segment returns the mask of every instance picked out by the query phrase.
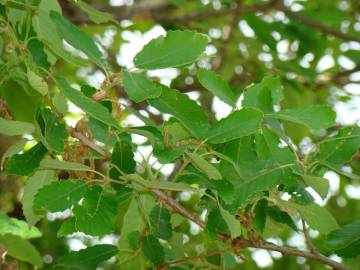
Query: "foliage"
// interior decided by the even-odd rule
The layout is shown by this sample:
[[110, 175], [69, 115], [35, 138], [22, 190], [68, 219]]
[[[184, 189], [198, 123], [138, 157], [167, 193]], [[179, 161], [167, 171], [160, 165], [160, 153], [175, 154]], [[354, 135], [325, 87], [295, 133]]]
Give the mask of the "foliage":
[[[254, 269], [254, 248], [280, 252], [282, 257], [275, 260], [274, 269], [302, 269], [293, 257], [303, 257], [312, 269], [350, 269], [359, 266], [360, 245], [359, 202], [348, 200], [349, 207], [344, 212], [335, 205], [344, 195], [334, 196], [325, 173], [331, 171], [341, 176], [340, 192], [344, 192], [344, 182], [359, 186], [359, 167], [360, 129], [357, 125], [344, 126], [338, 119], [333, 107], [327, 101], [334, 97], [324, 88], [339, 87], [359, 69], [359, 50], [351, 49], [342, 54], [340, 39], [359, 44], [358, 34], [360, 21], [350, 10], [355, 1], [313, 1], [285, 4], [280, 1], [212, 1], [213, 7], [205, 1], [166, 1], [158, 8], [137, 3], [127, 7], [110, 7], [99, 0], [100, 11], [84, 1], [30, 0], [0, 0], [0, 47], [1, 51], [0, 86], [1, 181], [16, 183], [17, 187], [1, 190], [0, 235], [0, 268], [13, 266], [19, 269], [138, 269]], [[112, 57], [123, 41], [125, 29], [146, 31], [157, 22], [167, 29], [166, 33], [150, 40], [134, 57], [132, 67], [119, 67]], [[324, 74], [315, 66], [328, 51], [352, 61], [355, 67], [344, 71], [337, 67]], [[288, 246], [292, 236], [304, 235], [306, 249]], [[178, 77], [168, 84], [156, 72], [177, 71]], [[67, 250], [71, 239], [83, 239], [84, 248], [76, 251]], [[107, 30], [117, 33], [112, 47], [100, 39]], [[280, 42], [291, 42], [292, 52], [285, 56], [278, 50]], [[89, 72], [103, 75], [100, 83], [92, 84], [88, 77], [79, 74]], [[215, 24], [223, 25], [220, 39], [213, 34]], [[149, 13], [153, 21], [135, 17], [139, 13]], [[12, 205], [19, 197], [21, 202], [19, 215]], [[220, 110], [223, 116], [219, 118], [216, 100], [229, 112]], [[346, 32], [339, 30], [345, 21], [352, 25]], [[303, 145], [304, 136], [313, 142], [306, 150]], [[332, 260], [332, 253], [341, 256], [342, 263]], [[247, 36], [242, 27], [245, 23], [252, 35]], [[215, 56], [208, 52], [217, 47], [220, 52]], [[132, 26], [123, 26], [130, 21], [120, 20], [133, 18]], [[200, 98], [194, 98], [189, 91], [196, 91]], [[261, 61], [262, 57], [272, 57], [271, 61]], [[178, 8], [177, 15], [167, 13]], [[143, 124], [134, 125], [134, 117]], [[111, 238], [112, 244], [104, 242]]]

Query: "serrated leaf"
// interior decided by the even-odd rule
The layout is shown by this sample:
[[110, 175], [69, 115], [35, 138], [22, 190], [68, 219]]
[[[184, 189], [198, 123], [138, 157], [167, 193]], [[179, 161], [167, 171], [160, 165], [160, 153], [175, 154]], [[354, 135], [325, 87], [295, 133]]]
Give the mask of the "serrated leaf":
[[53, 182], [41, 188], [35, 196], [34, 205], [34, 209], [37, 211], [42, 210], [46, 210], [50, 212], [56, 212], [63, 211], [69, 208], [73, 205], [79, 202], [85, 193], [87, 189], [86, 182], [78, 180], [65, 180], [63, 181]]
[[91, 21], [92, 21], [98, 24], [109, 22], [116, 22], [111, 14], [110, 14], [106, 12], [100, 11], [92, 7], [92, 6], [81, 0], [80, 1], [76, 1], [76, 4], [87, 14]]
[[263, 115], [260, 111], [253, 109], [243, 109], [234, 112], [222, 119], [209, 129], [208, 138], [209, 142], [215, 144], [222, 143], [243, 137], [254, 133], [258, 130], [263, 117]]
[[85, 165], [80, 163], [67, 161], [52, 159], [48, 157], [47, 157], [43, 159], [40, 164], [41, 168], [48, 169], [64, 170], [77, 171], [93, 171], [93, 169]]
[[50, 17], [55, 24], [62, 38], [66, 40], [69, 44], [85, 53], [93, 62], [100, 66], [104, 66], [104, 62], [102, 58], [102, 54], [92, 39], [83, 32], [76, 26], [63, 17], [59, 12], [52, 10], [50, 12]]
[[29, 239], [34, 238], [41, 237], [42, 233], [35, 227], [29, 227], [29, 226], [25, 221], [16, 219], [17, 218], [11, 218], [1, 211], [0, 212], [0, 235], [4, 235], [9, 234], [18, 236], [24, 239]]
[[222, 176], [218, 170], [211, 164], [203, 158], [200, 156], [194, 153], [190, 153], [188, 152], [187, 154], [190, 158], [194, 166], [200, 171], [207, 175], [210, 179], [218, 180], [222, 179]]
[[190, 99], [187, 95], [183, 94], [176, 90], [168, 88], [169, 87], [162, 86], [162, 93], [160, 97], [153, 99], [148, 100], [149, 104], [159, 110], [160, 112], [170, 114], [178, 120], [190, 131], [192, 135], [199, 139], [205, 139], [207, 131], [209, 126], [208, 122], [208, 118], [203, 108], [199, 106], [196, 102]]
[[37, 144], [23, 154], [17, 154], [12, 156], [8, 161], [6, 167], [6, 172], [9, 174], [13, 174], [21, 176], [27, 176], [32, 174], [40, 165], [40, 163], [43, 158], [47, 152], [46, 148], [40, 143]]
[[314, 106], [300, 107], [292, 109], [289, 109], [275, 113], [267, 114], [267, 116], [296, 123], [304, 125], [314, 130], [319, 130], [329, 128], [335, 124], [336, 117], [336, 113], [332, 110], [330, 106], [326, 105], [312, 105]]
[[158, 239], [152, 235], [148, 235], [143, 239], [141, 247], [144, 254], [147, 258], [147, 259], [151, 261], [153, 265], [158, 266], [156, 265], [160, 265], [164, 262], [165, 258], [165, 255], [164, 250], [160, 243]]
[[3, 134], [9, 136], [14, 136], [26, 134], [30, 134], [34, 132], [35, 128], [33, 124], [26, 122], [18, 121], [8, 120], [1, 118], [0, 119], [0, 134]]
[[44, 96], [45, 95], [48, 93], [48, 86], [46, 82], [38, 75], [30, 70], [29, 71], [28, 69], [27, 74], [28, 81], [31, 87], [42, 95]]
[[101, 244], [76, 251], [71, 252], [59, 259], [59, 263], [55, 265], [55, 269], [59, 268], [63, 269], [67, 269], [90, 270], [95, 270], [101, 262], [105, 261], [116, 255], [118, 249], [116, 246], [107, 244]]
[[[356, 242], [360, 240], [360, 221], [358, 220], [343, 226], [329, 233], [325, 242], [325, 245], [328, 249], [333, 250], [339, 250], [344, 249], [348, 247]], [[360, 252], [360, 250], [358, 250], [358, 255]]]
[[197, 76], [201, 85], [211, 92], [212, 94], [216, 96], [221, 100], [231, 106], [234, 107], [236, 106], [236, 100], [235, 96], [227, 82], [222, 79], [219, 75], [212, 71], [211, 70], [199, 69], [197, 73]]
[[55, 178], [54, 171], [46, 170], [38, 170], [32, 176], [27, 179], [24, 190], [24, 194], [22, 199], [22, 203], [23, 211], [25, 217], [30, 226], [35, 225], [38, 220], [40, 220], [41, 216], [35, 213], [33, 209], [34, 201], [36, 193], [37, 195], [38, 190], [56, 180]]
[[109, 233], [113, 230], [115, 219], [117, 212], [117, 204], [115, 198], [109, 194], [105, 192], [101, 186], [93, 186], [92, 188], [87, 190], [83, 198], [81, 205], [76, 205], [73, 210], [74, 215], [76, 220], [75, 225], [77, 230], [89, 235], [98, 236], [102, 236]]
[[219, 210], [221, 214], [221, 215], [226, 223], [229, 230], [230, 231], [231, 239], [234, 239], [241, 235], [241, 231], [240, 224], [239, 220], [236, 219], [234, 215], [231, 214], [226, 210], [219, 206]]
[[134, 160], [134, 154], [132, 148], [130, 144], [123, 140], [116, 142], [116, 143], [113, 150], [111, 158], [111, 164], [115, 165], [118, 167], [116, 168], [112, 168], [109, 173], [110, 177], [114, 179], [118, 179], [121, 174], [117, 169], [117, 168], [121, 170], [123, 172], [127, 174], [130, 174], [135, 172], [136, 163]]
[[7, 255], [12, 257], [21, 261], [27, 262], [37, 267], [41, 268], [43, 264], [42, 259], [42, 258], [39, 253], [33, 245], [28, 241], [19, 237], [19, 236], [7, 234], [7, 235], [0, 236], [0, 246], [3, 246], [5, 248]]
[[164, 240], [170, 240], [172, 235], [172, 228], [170, 220], [170, 213], [168, 209], [160, 206], [156, 205], [152, 210], [149, 216], [149, 218], [151, 226], [152, 231], [154, 235], [155, 236]]
[[96, 119], [104, 123], [113, 127], [118, 128], [117, 122], [109, 111], [105, 107], [89, 98], [79, 91], [71, 87], [67, 81], [63, 78], [57, 78], [57, 83], [60, 89], [69, 100], [81, 109]]
[[206, 36], [196, 32], [187, 30], [185, 31], [175, 30], [177, 31], [168, 31], [165, 37], [161, 36], [152, 40], [147, 44], [144, 47], [134, 58], [134, 63], [137, 68], [146, 69], [158, 69], [170, 67], [177, 67], [190, 64], [196, 60], [203, 52], [207, 46], [208, 40]]
[[304, 180], [305, 184], [311, 187], [324, 199], [325, 199], [328, 193], [330, 187], [329, 182], [327, 179], [320, 177], [313, 176], [307, 175], [302, 175], [302, 177]]
[[148, 79], [146, 75], [139, 73], [129, 72], [124, 70], [122, 73], [123, 78], [124, 88], [130, 99], [135, 102], [140, 102], [152, 98], [156, 98], [160, 96], [162, 91], [161, 86]]

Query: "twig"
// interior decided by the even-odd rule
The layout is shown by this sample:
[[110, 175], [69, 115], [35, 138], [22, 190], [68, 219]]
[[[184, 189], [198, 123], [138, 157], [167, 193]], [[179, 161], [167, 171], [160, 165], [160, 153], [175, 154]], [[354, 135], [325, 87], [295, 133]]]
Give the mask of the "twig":
[[307, 229], [305, 221], [302, 218], [301, 222], [302, 220], [303, 233], [305, 237], [306, 242], [311, 253], [316, 254], [320, 254], [317, 251], [310, 238], [310, 236], [308, 232], [308, 229]]
[[97, 145], [86, 137], [84, 134], [74, 129], [71, 129], [71, 136], [78, 139], [86, 146], [87, 146], [97, 152], [101, 155], [105, 157], [108, 157], [107, 153], [99, 146]]

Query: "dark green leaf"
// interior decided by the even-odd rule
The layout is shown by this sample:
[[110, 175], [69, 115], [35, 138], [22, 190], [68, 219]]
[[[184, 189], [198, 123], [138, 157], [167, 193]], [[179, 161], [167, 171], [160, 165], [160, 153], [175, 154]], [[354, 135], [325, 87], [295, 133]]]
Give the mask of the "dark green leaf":
[[215, 239], [216, 238], [218, 233], [228, 233], [229, 231], [227, 224], [218, 209], [211, 211], [207, 218], [206, 227], [206, 228], [209, 232], [209, 236], [213, 239]]
[[[332, 250], [338, 250], [343, 249], [360, 240], [360, 221], [358, 220], [354, 222], [343, 226], [331, 232], [327, 237], [325, 244], [326, 247]], [[360, 249], [359, 252], [360, 254]]]
[[164, 250], [160, 243], [158, 239], [152, 235], [148, 235], [143, 239], [141, 247], [143, 252], [147, 259], [151, 261], [155, 266], [160, 265], [164, 262], [165, 258]]
[[111, 163], [117, 167], [110, 170], [110, 177], [114, 179], [118, 179], [121, 174], [117, 169], [117, 168], [121, 170], [123, 172], [127, 174], [130, 174], [135, 172], [136, 162], [135, 164], [134, 158], [134, 154], [132, 148], [130, 144], [123, 140], [121, 140], [116, 143], [113, 150], [111, 159]]
[[266, 211], [267, 215], [273, 219], [278, 222], [283, 223], [287, 225], [291, 228], [296, 231], [298, 231], [296, 225], [293, 220], [288, 213], [283, 211], [277, 206], [268, 206], [266, 209]]
[[170, 213], [168, 209], [157, 205], [152, 210], [149, 217], [152, 231], [154, 235], [155, 236], [164, 240], [170, 240], [172, 235], [172, 229], [170, 221]]

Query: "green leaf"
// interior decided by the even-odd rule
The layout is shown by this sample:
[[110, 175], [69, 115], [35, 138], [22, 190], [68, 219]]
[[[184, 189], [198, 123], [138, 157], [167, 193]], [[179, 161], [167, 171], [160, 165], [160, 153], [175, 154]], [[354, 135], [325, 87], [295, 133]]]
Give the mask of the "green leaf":
[[146, 69], [158, 69], [170, 67], [177, 67], [190, 64], [196, 60], [202, 54], [206, 47], [209, 39], [206, 36], [196, 32], [187, 30], [185, 31], [175, 30], [177, 31], [168, 31], [165, 37], [161, 36], [150, 41], [134, 58], [134, 63], [137, 68]]
[[131, 145], [127, 142], [123, 140], [117, 142], [116, 143], [113, 150], [111, 158], [111, 164], [115, 165], [118, 167], [116, 168], [112, 168], [109, 173], [110, 177], [114, 179], [118, 179], [121, 174], [117, 169], [118, 168], [123, 172], [127, 174], [130, 174], [135, 172], [136, 163], [134, 160], [134, 154]]
[[359, 50], [347, 50], [347, 51], [343, 53], [343, 54], [358, 65], [360, 65], [360, 54]]
[[104, 123], [113, 127], [118, 128], [117, 122], [109, 111], [105, 107], [89, 98], [79, 91], [71, 87], [67, 81], [63, 78], [58, 78], [57, 83], [60, 89], [69, 100], [85, 112], [96, 119]]
[[24, 194], [22, 199], [22, 203], [23, 211], [25, 217], [30, 226], [35, 225], [37, 221], [39, 221], [42, 216], [35, 213], [33, 209], [35, 195], [37, 194], [38, 190], [56, 180], [54, 173], [54, 171], [48, 170], [38, 170], [32, 176], [27, 179], [24, 190]]
[[268, 206], [266, 209], [266, 214], [274, 220], [278, 222], [283, 223], [287, 225], [291, 228], [296, 231], [298, 231], [296, 225], [293, 220], [287, 212], [280, 210], [281, 209], [277, 206]]
[[236, 100], [235, 96], [227, 82], [222, 79], [219, 75], [212, 71], [211, 70], [199, 69], [197, 73], [197, 76], [201, 85], [211, 92], [214, 95], [224, 102], [233, 107], [236, 107]]
[[218, 233], [225, 233], [225, 234], [229, 232], [229, 229], [227, 224], [222, 216], [222, 215], [218, 209], [214, 209], [216, 210], [211, 211], [207, 218], [206, 227], [207, 231], [208, 230], [210, 238], [215, 239], [216, 239]]
[[8, 120], [1, 118], [0, 119], [0, 134], [3, 134], [9, 136], [14, 136], [33, 133], [35, 130], [35, 128], [33, 124], [26, 122]]
[[203, 108], [198, 105], [195, 101], [190, 99], [187, 95], [183, 94], [176, 90], [168, 88], [169, 87], [162, 86], [162, 93], [160, 97], [153, 99], [148, 100], [149, 104], [159, 110], [160, 112], [169, 114], [173, 116], [183, 124], [192, 134], [194, 136], [199, 139], [205, 139], [209, 125], [208, 122], [208, 118]]
[[68, 106], [67, 101], [65, 97], [62, 93], [55, 93], [53, 97], [52, 98], [52, 102], [55, 107], [57, 111], [58, 112], [62, 114], [62, 115], [66, 115], [68, 112]]
[[158, 239], [152, 235], [148, 235], [143, 239], [141, 247], [143, 252], [147, 259], [151, 261], [153, 265], [158, 266], [156, 265], [160, 265], [164, 262], [165, 258], [165, 255], [164, 250], [160, 243]]
[[254, 133], [258, 130], [263, 117], [263, 115], [260, 111], [253, 109], [243, 109], [234, 112], [222, 119], [210, 128], [208, 135], [209, 142], [215, 144], [222, 143], [243, 137]]
[[200, 171], [204, 173], [211, 179], [218, 180], [222, 179], [222, 176], [218, 170], [211, 164], [200, 156], [194, 153], [190, 153], [188, 152], [187, 154], [190, 158], [194, 166]]
[[82, 198], [85, 193], [87, 189], [85, 181], [75, 180], [65, 180], [61, 181], [53, 182], [41, 188], [35, 196], [34, 205], [34, 210], [46, 210], [50, 212], [56, 212], [63, 211], [69, 208], [73, 205], [77, 203]]
[[110, 14], [106, 12], [100, 11], [92, 7], [92, 6], [81, 0], [80, 1], [76, 1], [76, 4], [87, 14], [91, 21], [92, 21], [98, 24], [109, 22], [116, 22], [111, 14]]
[[283, 97], [282, 89], [279, 77], [264, 77], [262, 81], [252, 86], [244, 91], [244, 98], [242, 102], [242, 107], [249, 107], [259, 109], [264, 112], [273, 112], [273, 106], [278, 104], [282, 101]]
[[19, 220], [15, 218], [11, 218], [1, 211], [0, 212], [0, 235], [4, 235], [9, 234], [18, 236], [24, 239], [29, 239], [34, 238], [41, 237], [42, 233], [35, 227], [29, 227], [29, 226], [25, 221]]
[[240, 224], [239, 220], [238, 220], [231, 214], [226, 210], [219, 206], [219, 210], [221, 214], [229, 229], [231, 237], [231, 239], [234, 239], [241, 235], [241, 231]]
[[76, 218], [72, 217], [63, 222], [57, 233], [57, 236], [58, 238], [65, 237], [68, 235], [70, 235], [75, 232], [77, 231], [75, 225], [75, 219]]
[[152, 209], [149, 218], [151, 226], [151, 229], [154, 235], [155, 236], [164, 240], [170, 240], [172, 236], [172, 228], [170, 220], [170, 213], [168, 209], [157, 205]]
[[27, 262], [37, 267], [41, 268], [43, 264], [42, 262], [42, 258], [39, 253], [33, 245], [28, 241], [19, 237], [19, 236], [7, 234], [7, 235], [0, 236], [0, 246], [4, 247], [8, 255], [12, 257], [21, 261]]
[[69, 44], [85, 53], [90, 59], [98, 65], [103, 67], [104, 63], [102, 58], [102, 54], [92, 39], [83, 32], [76, 26], [70, 22], [66, 19], [59, 13], [57, 11], [51, 10], [50, 12], [50, 16], [52, 20], [55, 24], [60, 34]]
[[302, 205], [296, 203], [291, 201], [286, 201], [278, 200], [278, 205], [284, 208], [284, 210], [289, 209], [293, 209], [298, 211], [300, 215], [307, 223], [310, 227], [317, 230], [323, 234], [327, 234], [332, 231], [338, 228], [338, 224], [332, 215], [324, 208], [314, 203]]
[[138, 73], [130, 72], [124, 70], [122, 73], [125, 92], [128, 94], [129, 99], [135, 102], [140, 102], [152, 98], [156, 98], [160, 96], [162, 91], [161, 86], [148, 79], [146, 75]]
[[21, 176], [27, 176], [32, 174], [40, 165], [40, 163], [43, 158], [47, 152], [45, 147], [40, 143], [37, 144], [23, 154], [17, 154], [11, 157], [8, 161], [6, 167], [6, 172], [10, 174], [13, 174]]
[[330, 187], [329, 182], [327, 179], [320, 177], [313, 176], [307, 175], [302, 175], [303, 181], [304, 179], [305, 184], [311, 187], [324, 199], [325, 199], [328, 193], [329, 187]]
[[256, 232], [261, 233], [263, 232], [265, 227], [266, 221], [266, 211], [268, 203], [269, 202], [265, 199], [262, 199], [258, 201], [255, 207], [254, 212], [255, 216], [253, 220], [253, 226]]
[[80, 163], [74, 162], [65, 161], [53, 159], [47, 157], [43, 159], [40, 164], [41, 168], [48, 169], [64, 170], [77, 171], [93, 171], [92, 168]]
[[276, 46], [277, 42], [272, 35], [271, 36], [272, 30], [270, 24], [264, 21], [257, 16], [254, 14], [248, 13], [244, 15], [244, 17], [246, 21], [253, 30], [260, 41], [264, 42], [267, 45], [273, 50], [276, 51]]
[[13, 156], [14, 155], [18, 153], [22, 150], [23, 150], [26, 144], [27, 144], [27, 140], [25, 139], [20, 139], [20, 140], [7, 148], [7, 149], [2, 156], [1, 161], [1, 170], [3, 170], [3, 166], [6, 159]]
[[107, 244], [100, 244], [94, 246], [85, 248], [78, 251], [71, 252], [59, 259], [59, 263], [55, 265], [55, 268], [67, 269], [71, 270], [75, 269], [82, 270], [95, 270], [101, 262], [105, 261], [116, 255], [118, 249], [116, 246]]
[[[360, 240], [360, 221], [358, 220], [343, 226], [329, 233], [325, 242], [325, 245], [328, 249], [333, 250], [341, 250], [346, 248], [358, 241]], [[360, 250], [358, 250], [358, 255], [360, 252]]]
[[335, 124], [336, 114], [331, 108], [330, 106], [326, 105], [314, 105], [312, 106], [302, 107], [291, 109], [289, 109], [275, 113], [267, 114], [267, 116], [300, 124], [304, 125], [314, 130], [319, 130], [329, 128]]
[[89, 235], [98, 236], [102, 236], [111, 233], [114, 228], [114, 224], [117, 211], [117, 204], [115, 198], [109, 194], [105, 192], [101, 186], [93, 186], [92, 188], [87, 190], [83, 198], [81, 205], [76, 205], [73, 210], [74, 215], [76, 219], [75, 226], [77, 230]]
[[44, 79], [42, 78], [38, 75], [30, 70], [29, 71], [28, 69], [27, 74], [28, 81], [31, 87], [42, 95], [44, 96], [45, 95], [48, 93], [48, 86]]

